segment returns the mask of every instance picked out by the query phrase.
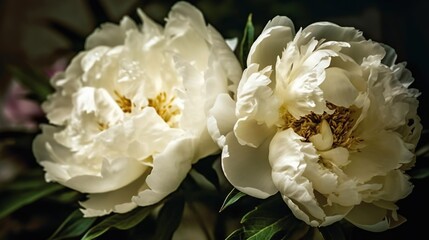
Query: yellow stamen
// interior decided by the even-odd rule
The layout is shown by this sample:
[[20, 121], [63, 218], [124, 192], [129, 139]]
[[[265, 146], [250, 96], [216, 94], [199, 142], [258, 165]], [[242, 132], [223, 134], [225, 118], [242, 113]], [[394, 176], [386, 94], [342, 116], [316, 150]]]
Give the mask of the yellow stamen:
[[122, 95], [118, 92], [115, 89], [114, 93], [117, 97], [116, 102], [125, 114], [126, 113], [131, 113], [133, 105], [131, 100]]
[[333, 135], [333, 148], [338, 147], [344, 147], [349, 149], [353, 145], [361, 141], [361, 140], [353, 136], [351, 130], [355, 122], [353, 116], [355, 111], [353, 109], [337, 106], [331, 103], [327, 103], [327, 107], [335, 112], [331, 114], [326, 113], [320, 114], [311, 113], [298, 119], [294, 118], [283, 106], [280, 110], [283, 114], [282, 116], [284, 124], [279, 128], [284, 129], [292, 128], [298, 135], [304, 137], [308, 142], [310, 137], [319, 133], [322, 120], [326, 120], [330, 127]]
[[173, 117], [180, 113], [180, 109], [173, 103], [175, 99], [175, 97], [168, 98], [166, 92], [161, 92], [154, 98], [148, 99], [148, 106], [153, 107], [159, 116], [168, 124], [172, 127], [174, 127], [175, 123], [171, 121]]
[[98, 129], [101, 131], [105, 130], [109, 128], [109, 125], [107, 123], [99, 122], [98, 123]]

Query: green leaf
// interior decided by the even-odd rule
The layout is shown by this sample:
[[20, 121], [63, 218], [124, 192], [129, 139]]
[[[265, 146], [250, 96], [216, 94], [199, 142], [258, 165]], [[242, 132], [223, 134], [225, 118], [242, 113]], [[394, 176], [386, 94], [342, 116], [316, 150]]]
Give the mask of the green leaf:
[[423, 179], [429, 177], [429, 168], [423, 168], [417, 169], [418, 168], [414, 169], [408, 172], [409, 175], [414, 179]]
[[183, 196], [179, 195], [178, 197], [175, 197], [170, 200], [166, 202], [160, 211], [157, 220], [157, 228], [155, 234], [155, 239], [160, 240], [170, 240], [178, 227], [181, 221], [184, 209], [185, 201]]
[[89, 240], [94, 239], [101, 235], [107, 231], [111, 228], [116, 228], [122, 230], [130, 229], [135, 226], [147, 217], [158, 204], [156, 204], [144, 207], [139, 207], [130, 212], [122, 214], [114, 214], [107, 217], [101, 222], [90, 229], [87, 232], [82, 239], [85, 240]]
[[271, 222], [274, 220], [269, 217], [266, 218], [262, 217], [253, 222], [254, 225], [251, 226], [251, 230], [244, 230], [248, 240], [263, 240], [272, 238], [277, 233], [285, 231], [287, 229], [294, 230], [297, 224], [298, 224], [295, 218], [290, 214], [279, 219], [274, 222]]
[[244, 31], [243, 37], [240, 44], [239, 53], [239, 57], [242, 67], [245, 68], [247, 64], [246, 63], [247, 57], [249, 53], [251, 47], [254, 41], [254, 27], [252, 21], [252, 14], [249, 14]]
[[31, 91], [31, 93], [35, 95], [36, 99], [40, 102], [43, 102], [49, 94], [53, 92], [53, 88], [49, 84], [48, 78], [30, 69], [19, 69], [18, 67], [10, 66], [8, 68], [12, 75], [22, 84]]
[[279, 194], [277, 194], [265, 200], [253, 210], [247, 213], [241, 220], [243, 226], [241, 230], [235, 231], [227, 239], [237, 239], [260, 240], [264, 240], [274, 238], [278, 239], [279, 238], [288, 239], [288, 237], [295, 234], [295, 231], [300, 231], [299, 226], [303, 224], [303, 223], [295, 218], [282, 199]]
[[48, 197], [50, 200], [65, 204], [73, 203], [77, 202], [81, 198], [83, 194], [79, 192], [73, 190], [67, 189], [66, 191], [62, 191]]
[[49, 240], [56, 240], [77, 237], [83, 234], [89, 229], [96, 219], [97, 218], [84, 218], [82, 214], [79, 210], [75, 210], [75, 211], [71, 213], [55, 232], [50, 236]]
[[223, 203], [219, 211], [220, 212], [221, 212], [229, 206], [233, 204], [239, 200], [241, 198], [248, 195], [244, 194], [246, 193], [241, 192], [238, 190], [234, 188], [233, 188], [229, 194], [228, 194]]
[[245, 229], [242, 228], [238, 229], [232, 232], [225, 240], [239, 240], [244, 239], [244, 230]]
[[343, 230], [341, 227], [341, 223], [337, 222], [338, 223], [335, 223], [325, 227], [320, 227], [319, 230], [322, 233], [324, 240], [346, 240], [346, 238]]
[[219, 179], [217, 173], [213, 167], [213, 163], [218, 159], [219, 159], [219, 155], [212, 155], [198, 161], [197, 163], [193, 165], [193, 169], [195, 170], [199, 173], [205, 178], [218, 190], [220, 189]]
[[19, 183], [16, 183], [12, 189], [15, 189], [12, 191], [1, 191], [2, 196], [0, 199], [0, 219], [8, 215], [24, 206], [34, 202], [55, 192], [63, 188], [60, 184], [47, 183], [41, 184], [37, 183], [33, 183], [31, 181], [27, 182], [22, 182], [18, 188]]

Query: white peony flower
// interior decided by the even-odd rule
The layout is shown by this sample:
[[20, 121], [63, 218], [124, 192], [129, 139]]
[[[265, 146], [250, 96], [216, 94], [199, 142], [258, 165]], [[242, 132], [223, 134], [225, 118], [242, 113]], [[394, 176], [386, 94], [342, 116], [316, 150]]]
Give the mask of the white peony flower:
[[239, 190], [254, 197], [266, 198], [279, 192], [296, 217], [313, 226], [326, 226], [344, 218], [358, 227], [372, 231], [383, 231], [404, 220], [397, 215], [395, 202], [407, 196], [412, 190], [412, 185], [404, 171], [413, 164], [415, 148], [422, 128], [417, 112], [417, 90], [408, 88], [413, 79], [403, 63], [395, 64], [396, 55], [390, 48], [366, 39], [354, 28], [342, 27], [326, 22], [315, 23], [295, 33], [294, 26], [290, 19], [278, 16], [268, 23], [252, 46], [247, 61], [247, 67], [243, 74], [234, 100], [225, 94], [219, 96], [211, 112], [209, 128], [212, 136], [223, 147], [222, 164], [226, 177]]
[[186, 2], [179, 2], [172, 7], [164, 28], [147, 17], [142, 11], [138, 12], [144, 24], [140, 26], [126, 16], [118, 25], [107, 23], [90, 35], [86, 42], [85, 51], [78, 54], [64, 72], [53, 77], [52, 84], [56, 90], [42, 106], [51, 125], [42, 125], [43, 133], [34, 140], [33, 149], [38, 162], [45, 168], [47, 181], [54, 181], [81, 192], [89, 193], [89, 200], [81, 203], [85, 216], [99, 216], [114, 212], [121, 213], [129, 211], [138, 205], [144, 206], [156, 203], [178, 188], [190, 169], [192, 164], [203, 157], [218, 152], [219, 148], [209, 135], [206, 126], [207, 113], [218, 94], [230, 92], [238, 82], [241, 74], [241, 68], [232, 51], [218, 32], [211, 26], [207, 26], [200, 11]]

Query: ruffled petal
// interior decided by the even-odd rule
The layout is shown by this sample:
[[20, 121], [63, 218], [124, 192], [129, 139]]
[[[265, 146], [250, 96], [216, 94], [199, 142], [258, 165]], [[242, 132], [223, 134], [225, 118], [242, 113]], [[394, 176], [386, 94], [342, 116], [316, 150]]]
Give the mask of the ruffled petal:
[[378, 207], [373, 204], [367, 203], [362, 203], [356, 206], [347, 214], [346, 219], [348, 221], [354, 225], [362, 229], [373, 232], [381, 232], [389, 229], [390, 224], [389, 220], [386, 216], [388, 211], [385, 209]]
[[221, 147], [225, 146], [226, 136], [227, 133], [233, 130], [234, 125], [237, 120], [235, 116], [235, 103], [228, 94], [220, 94], [216, 99], [214, 106], [210, 109], [207, 121], [208, 130], [214, 141]]
[[348, 176], [356, 178], [359, 182], [365, 182], [376, 176], [385, 176], [388, 172], [401, 167], [401, 165], [406, 163], [412, 160], [413, 155], [407, 148], [403, 141], [398, 134], [386, 131], [382, 131], [369, 139], [364, 139], [362, 143], [366, 144], [356, 152], [351, 152], [349, 158], [351, 162], [343, 169]]
[[242, 74], [242, 69], [240, 64], [233, 51], [230, 50], [228, 45], [218, 31], [209, 25], [208, 28], [209, 32], [208, 32], [211, 39], [212, 45], [211, 49], [213, 52], [213, 56], [220, 64], [223, 70], [226, 74], [226, 78], [230, 81], [229, 86], [229, 90], [235, 93], [240, 79]]
[[[296, 217], [304, 221], [312, 226], [320, 225], [320, 221], [324, 219], [326, 215], [323, 210], [319, 205], [314, 194], [313, 186], [309, 179], [302, 175], [307, 167], [307, 161], [316, 162], [319, 157], [316, 152], [316, 150], [311, 143], [302, 142], [303, 138], [295, 133], [292, 129], [288, 129], [278, 133], [273, 138], [269, 147], [269, 160], [272, 167], [272, 178], [275, 185]], [[298, 207], [299, 211], [296, 210]]]
[[254, 148], [246, 146], [240, 145], [233, 133], [229, 133], [226, 137], [226, 143], [223, 149], [222, 156], [222, 168], [226, 177], [234, 187], [243, 192], [254, 197], [261, 198], [266, 198], [275, 194], [277, 190], [273, 183], [271, 176], [271, 168], [267, 158], [268, 158], [268, 152], [269, 140], [265, 141], [259, 148]]
[[267, 67], [259, 72], [257, 70], [259, 65], [253, 64], [244, 71], [242, 79], [238, 87], [237, 93], [236, 114], [238, 118], [246, 117], [250, 117], [255, 120], [260, 124], [265, 123], [269, 128], [278, 121], [279, 115], [279, 104], [275, 96], [273, 96], [273, 91], [269, 85], [272, 80], [268, 77], [271, 73], [271, 67]]
[[246, 145], [254, 148], [258, 148], [262, 144], [265, 142], [268, 137], [273, 135], [276, 130], [275, 126], [271, 128], [264, 124], [259, 124], [255, 119], [242, 118], [237, 121], [234, 127], [234, 133], [237, 138], [238, 142], [242, 145]]
[[[289, 27], [293, 36], [295, 33], [295, 29], [292, 20], [285, 16], [277, 16], [275, 17], [267, 23], [263, 30], [263, 32], [268, 30], [273, 27], [280, 26]], [[284, 39], [287, 41], [288, 39]], [[290, 40], [288, 41], [292, 40], [293, 39], [289, 39]]]
[[169, 194], [176, 190], [184, 179], [191, 168], [191, 164], [194, 154], [195, 144], [194, 139], [186, 137], [182, 137], [170, 143], [161, 153], [153, 155], [153, 167], [146, 179], [147, 186], [140, 190], [139, 195], [132, 198], [134, 202], [141, 206], [145, 206], [153, 204], [159, 201]]
[[[61, 164], [49, 161], [45, 161], [41, 160], [40, 163], [49, 174], [46, 178], [60, 183], [63, 185], [81, 192], [88, 193], [97, 193], [106, 192], [118, 189], [130, 183], [140, 176], [145, 171], [147, 167], [138, 162], [133, 159], [121, 158], [116, 158], [114, 159], [105, 159], [103, 160], [100, 173], [96, 175], [88, 175], [88, 171], [79, 165]], [[50, 147], [47, 143], [46, 147]]]
[[108, 23], [102, 24], [100, 28], [93, 32], [87, 39], [85, 43], [85, 49], [91, 49], [97, 46], [107, 46], [111, 47], [119, 45], [124, 43], [125, 35], [127, 31], [132, 29], [137, 30], [137, 27], [135, 23], [132, 19], [128, 17], [124, 17], [121, 21], [119, 25]]
[[278, 56], [280, 56], [287, 43], [293, 39], [294, 29], [289, 26], [276, 25], [278, 26], [269, 27], [264, 31], [263, 31], [251, 46], [247, 60], [247, 67], [253, 63], [259, 64], [261, 69], [270, 66], [274, 67]]
[[329, 149], [332, 147], [333, 141], [333, 135], [330, 127], [326, 120], [323, 120], [321, 124], [319, 125], [320, 127], [320, 133], [317, 134], [310, 137], [309, 139], [313, 144], [316, 149], [320, 151], [324, 151]]
[[353, 85], [350, 81], [350, 77], [348, 76], [347, 72], [341, 69], [337, 68], [327, 68], [326, 71], [326, 77], [324, 81], [320, 86], [323, 91], [323, 95], [325, 100], [337, 106], [349, 107], [353, 104], [359, 93], [357, 89]]
[[119, 213], [124, 213], [130, 211], [138, 205], [132, 201], [132, 197], [137, 195], [139, 189], [143, 184], [147, 174], [143, 174], [140, 178], [137, 179], [133, 182], [124, 187], [114, 191], [89, 195], [87, 200], [79, 203], [83, 208], [81, 210], [85, 217], [93, 217], [106, 215], [112, 212]]
[[408, 196], [413, 190], [413, 186], [408, 175], [406, 175], [400, 170], [395, 170], [389, 172], [386, 176], [382, 177], [376, 177], [368, 183], [382, 184], [382, 188], [378, 191], [375, 191], [370, 197], [373, 199], [380, 199], [395, 202]]
[[306, 27], [301, 33], [309, 38], [314, 38], [319, 40], [324, 39], [327, 41], [355, 42], [365, 40], [361, 32], [354, 28], [350, 27], [342, 27], [332, 23], [328, 22], [316, 22]]
[[184, 133], [183, 129], [174, 128], [170, 128], [168, 124], [159, 116], [153, 108], [150, 107], [143, 109], [141, 113], [129, 119], [121, 124], [116, 125], [99, 134], [95, 144], [101, 148], [102, 148], [105, 154], [111, 156], [126, 156], [141, 161], [156, 153], [161, 152], [168, 145], [170, 141], [174, 140]]

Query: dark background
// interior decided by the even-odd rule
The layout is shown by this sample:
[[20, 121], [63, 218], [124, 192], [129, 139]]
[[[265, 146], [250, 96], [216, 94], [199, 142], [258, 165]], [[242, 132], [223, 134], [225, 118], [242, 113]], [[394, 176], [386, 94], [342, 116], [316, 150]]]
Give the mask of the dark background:
[[[429, 120], [427, 111], [429, 90], [427, 82], [429, 78], [429, 1], [371, 1], [367, 0], [353, 1], [315, 1], [305, 0], [297, 1], [254, 0], [244, 1], [222, 0], [205, 0], [201, 1], [189, 1], [198, 7], [204, 14], [208, 23], [214, 25], [226, 38], [241, 37], [248, 14], [252, 12], [257, 34], [267, 22], [276, 15], [286, 15], [293, 20], [297, 29], [316, 21], [331, 21], [344, 26], [352, 26], [363, 31], [365, 37], [392, 46], [397, 52], [399, 62], [406, 61], [415, 79], [411, 87], [421, 90], [419, 113], [425, 130]], [[70, 58], [83, 48], [84, 39], [102, 22], [118, 22], [125, 13], [136, 19], [135, 8], [140, 7], [150, 16], [161, 23], [175, 1], [135, 0], [60, 0], [0, 0], [0, 96], [5, 93], [11, 77], [4, 66], [10, 65], [41, 70], [47, 67], [60, 57]], [[427, 188], [429, 179], [412, 179], [415, 186], [413, 193], [405, 199], [398, 202], [401, 214], [408, 218], [407, 222], [398, 228], [382, 233], [369, 233], [357, 230], [354, 233], [354, 239], [426, 239], [427, 218], [429, 214], [429, 200]], [[428, 167], [427, 157], [420, 157], [416, 164], [418, 168]], [[429, 143], [427, 134], [423, 134], [420, 145]]]

